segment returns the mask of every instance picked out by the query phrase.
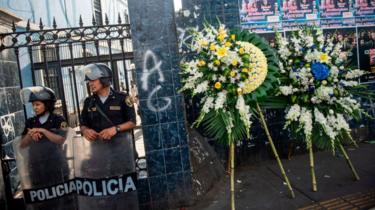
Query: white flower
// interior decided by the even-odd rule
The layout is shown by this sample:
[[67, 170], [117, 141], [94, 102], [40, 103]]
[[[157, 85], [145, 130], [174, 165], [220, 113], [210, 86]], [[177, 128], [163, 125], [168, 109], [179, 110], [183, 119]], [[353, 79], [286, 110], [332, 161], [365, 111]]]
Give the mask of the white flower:
[[360, 104], [355, 100], [350, 97], [344, 97], [339, 99], [338, 100], [337, 98], [336, 103], [339, 105], [343, 108], [348, 112], [351, 113], [355, 110], [361, 109], [360, 108]]
[[291, 85], [287, 86], [280, 86], [280, 88], [279, 88], [281, 93], [286, 96], [293, 94], [293, 86]]
[[353, 87], [358, 85], [358, 82], [356, 81], [349, 81], [341, 80], [341, 84], [346, 87]]
[[247, 105], [246, 104], [244, 99], [242, 95], [240, 95], [237, 100], [236, 104], [236, 108], [239, 112], [241, 120], [244, 124], [246, 129], [247, 136], [248, 134], [249, 136], [251, 123], [250, 119], [251, 115], [250, 111], [250, 107]]
[[212, 102], [214, 102], [214, 98], [212, 97], [207, 97], [202, 108], [202, 111], [206, 113], [208, 113], [210, 109], [212, 109], [214, 107], [214, 103]]
[[299, 39], [296, 37], [292, 37], [290, 40], [294, 45], [295, 50], [297, 51], [301, 48], [300, 43], [300, 39]]
[[321, 34], [322, 35], [318, 35], [317, 40], [321, 46], [324, 44], [324, 36]]
[[323, 101], [331, 102], [331, 97], [333, 94], [333, 89], [332, 87], [320, 86], [316, 91], [316, 95], [317, 99], [319, 99]]
[[337, 114], [337, 130], [341, 130], [342, 129], [348, 132], [352, 131], [351, 130], [348, 123], [347, 122], [342, 114]]
[[301, 108], [298, 104], [294, 104], [289, 110], [285, 118], [286, 120], [291, 121], [298, 121], [299, 116], [300, 118], [301, 112]]
[[335, 139], [336, 135], [336, 133], [332, 127], [331, 128], [330, 124], [325, 116], [316, 108], [314, 110], [315, 122], [321, 125], [322, 125], [323, 128], [326, 134], [328, 135], [330, 139]]
[[284, 68], [283, 64], [280, 60], [279, 62], [279, 66], [281, 74], [282, 73], [286, 73], [285, 69]]
[[228, 50], [226, 56], [225, 56], [222, 58], [221, 59], [222, 62], [228, 65], [230, 65], [231, 64], [233, 60], [237, 60], [239, 62], [241, 59], [238, 54], [237, 52], [230, 50]]
[[303, 107], [301, 111], [300, 121], [303, 126], [304, 130], [304, 134], [305, 134], [308, 147], [312, 146], [311, 145], [311, 138], [313, 128], [312, 115], [311, 111]]
[[224, 105], [224, 104], [226, 101], [227, 92], [224, 90], [220, 92], [219, 91], [218, 96], [215, 102], [215, 110], [223, 109]]
[[334, 141], [336, 137], [338, 134], [336, 127], [336, 117], [334, 115], [331, 115], [327, 116], [327, 125], [325, 129], [326, 133], [330, 138], [331, 142], [331, 147], [333, 150], [334, 152], [335, 144], [334, 146]]
[[313, 96], [311, 99], [311, 102], [315, 104], [321, 103], [320, 102], [320, 101], [317, 97]]
[[203, 81], [203, 82], [198, 84], [196, 88], [193, 90], [193, 94], [202, 93], [207, 91], [208, 87], [208, 81]]
[[184, 10], [183, 13], [184, 18], [185, 17], [189, 17], [191, 13], [190, 12], [189, 10]]
[[223, 83], [227, 81], [225, 80], [227, 80], [225, 76], [221, 75], [220, 77], [219, 75], [219, 81]]
[[287, 57], [291, 55], [291, 53], [288, 47], [288, 42], [286, 38], [284, 37], [278, 37], [279, 39], [279, 47], [278, 52], [281, 58], [285, 60], [289, 58]]
[[306, 36], [305, 38], [305, 42], [307, 47], [312, 47], [314, 44], [314, 40], [312, 36]]
[[228, 125], [226, 127], [227, 133], [228, 131], [228, 135], [229, 137], [232, 132], [232, 130], [234, 126], [233, 120], [234, 121], [232, 116], [230, 112], [225, 111], [226, 114], [229, 115], [228, 121]]
[[357, 69], [354, 70], [350, 71], [349, 71], [346, 73], [345, 78], [348, 79], [353, 79], [358, 78], [365, 74], [365, 72], [361, 70]]
[[313, 61], [320, 60], [320, 54], [322, 54], [318, 51], [316, 50], [312, 51], [310, 50], [306, 53], [305, 57], [304, 57], [307, 62], [311, 62]]
[[339, 70], [337, 67], [338, 66], [331, 66], [330, 72], [331, 76], [336, 77], [338, 76]]

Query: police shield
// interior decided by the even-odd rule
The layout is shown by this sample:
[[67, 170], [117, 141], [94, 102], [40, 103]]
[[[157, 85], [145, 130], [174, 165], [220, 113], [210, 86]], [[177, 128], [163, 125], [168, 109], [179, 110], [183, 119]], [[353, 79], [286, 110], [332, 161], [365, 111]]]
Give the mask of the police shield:
[[57, 144], [50, 141], [47, 137], [43, 136], [37, 141], [32, 141], [27, 143], [23, 142], [21, 136], [15, 140], [13, 145], [16, 156], [17, 167], [20, 178], [22, 188], [27, 209], [38, 210], [76, 210], [75, 192], [69, 190], [67, 184], [69, 181], [74, 179], [72, 139], [74, 135], [74, 131], [69, 128], [64, 129], [55, 129], [50, 131], [66, 137], [64, 144]]
[[99, 210], [106, 209], [117, 210], [124, 209], [129, 210], [138, 209], [138, 203], [136, 187], [135, 183], [136, 181], [135, 165], [132, 136], [129, 131], [116, 134], [111, 140], [96, 139], [95, 141], [89, 141], [78, 135], [74, 141], [75, 170], [78, 206], [80, 210]]

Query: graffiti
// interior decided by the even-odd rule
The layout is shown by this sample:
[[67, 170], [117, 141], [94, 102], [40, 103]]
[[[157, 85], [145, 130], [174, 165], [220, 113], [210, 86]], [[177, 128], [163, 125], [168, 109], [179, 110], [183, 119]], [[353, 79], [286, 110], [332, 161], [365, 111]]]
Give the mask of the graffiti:
[[179, 27], [177, 28], [178, 36], [178, 48], [180, 52], [183, 52], [183, 46], [186, 45], [187, 41], [193, 36], [191, 35], [187, 35], [186, 29], [184, 29]]
[[[143, 70], [141, 79], [142, 85], [142, 89], [145, 91], [149, 91], [149, 84], [148, 86], [149, 77], [155, 73], [159, 74], [158, 82], [162, 83], [165, 81], [164, 76], [161, 70], [162, 61], [159, 61], [156, 56], [151, 50], [147, 50], [144, 56], [143, 66]], [[157, 107], [153, 104], [152, 99], [155, 95], [161, 88], [161, 85], [157, 85], [156, 87], [152, 89], [147, 98], [147, 106], [151, 111], [156, 112], [160, 112], [165, 110], [170, 106], [171, 102], [171, 98], [167, 97], [162, 97], [163, 99], [166, 103], [165, 105], [161, 107]], [[148, 69], [148, 66], [149, 62], [153, 64], [152, 68]]]
[[177, 29], [178, 37], [178, 44], [179, 52], [182, 53], [186, 53], [186, 51], [184, 51], [183, 46], [194, 45], [195, 43], [193, 39], [192, 41], [192, 37], [191, 33], [188, 32], [191, 31], [197, 31], [199, 30], [199, 26], [195, 26], [193, 29], [193, 27], [185, 28], [178, 27]]
[[14, 127], [13, 122], [15, 118], [15, 114], [13, 113], [11, 114], [5, 115], [0, 117], [0, 124], [4, 134], [7, 139], [9, 140], [9, 137], [14, 137], [15, 135], [15, 131]]

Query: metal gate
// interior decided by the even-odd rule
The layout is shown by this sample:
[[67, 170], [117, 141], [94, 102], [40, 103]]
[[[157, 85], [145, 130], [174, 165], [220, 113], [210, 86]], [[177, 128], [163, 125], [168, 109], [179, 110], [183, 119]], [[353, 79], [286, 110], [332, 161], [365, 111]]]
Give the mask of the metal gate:
[[[97, 24], [95, 18], [93, 17], [91, 26], [84, 26], [81, 16], [79, 20], [79, 27], [65, 28], [58, 28], [54, 18], [52, 28], [46, 28], [40, 19], [38, 30], [32, 30], [28, 21], [25, 29], [18, 29], [13, 22], [12, 33], [0, 34], [0, 52], [4, 50], [14, 50], [17, 60], [18, 72], [20, 80], [20, 86], [41, 85], [50, 87], [55, 91], [57, 98], [57, 107], [56, 111], [63, 115], [68, 120], [71, 127], [76, 127], [79, 123], [79, 117], [83, 104], [83, 99], [90, 93], [84, 80], [83, 72], [80, 71], [81, 66], [95, 62], [105, 63], [110, 66], [113, 71], [113, 85], [114, 89], [129, 92], [131, 81], [135, 81], [135, 68], [132, 64], [133, 54], [129, 20], [125, 14], [125, 21], [122, 21], [119, 13], [117, 24], [110, 24], [107, 16], [105, 16], [104, 26]], [[8, 201], [13, 198], [9, 175], [15, 165], [15, 159], [6, 156], [6, 152], [0, 147], [0, 152], [4, 173], [4, 179], [6, 183]], [[22, 77], [22, 71], [27, 71], [31, 72], [31, 78], [26, 78]]]
[[117, 24], [110, 24], [106, 15], [104, 25], [97, 25], [95, 19], [92, 20], [92, 26], [84, 26], [80, 16], [79, 27], [67, 28], [58, 28], [54, 18], [53, 23], [53, 28], [45, 28], [41, 19], [39, 25], [39, 30], [30, 30], [30, 23], [28, 21], [25, 31], [17, 31], [15, 23], [13, 26], [13, 33], [0, 34], [0, 40], [13, 40], [8, 44], [3, 41], [0, 47], [0, 51], [7, 49], [14, 49], [17, 58], [21, 87], [23, 83], [21, 73], [21, 63], [25, 61], [20, 59], [20, 53], [28, 54], [31, 71], [33, 85], [42, 85], [50, 87], [56, 92], [61, 113], [69, 121], [71, 126], [76, 126], [78, 123], [80, 104], [79, 99], [85, 98], [88, 94], [88, 90], [79, 72], [80, 66], [95, 62], [100, 62], [108, 64], [114, 72], [114, 78], [113, 85], [116, 90], [128, 91], [130, 81], [134, 78], [133, 74], [127, 73], [135, 69], [130, 69], [133, 56], [133, 52], [130, 31], [130, 26], [127, 18], [123, 24], [119, 14]]

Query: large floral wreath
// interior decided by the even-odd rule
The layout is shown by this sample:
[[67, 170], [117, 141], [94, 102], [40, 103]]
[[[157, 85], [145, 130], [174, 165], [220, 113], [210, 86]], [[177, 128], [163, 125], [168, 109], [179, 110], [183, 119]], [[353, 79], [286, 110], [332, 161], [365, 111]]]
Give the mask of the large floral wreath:
[[192, 96], [198, 95], [201, 99], [201, 112], [195, 123], [197, 126], [202, 122], [208, 134], [214, 137], [223, 143], [230, 144], [237, 140], [245, 139], [249, 137], [251, 123], [252, 103], [267, 95], [267, 92], [275, 88], [276, 75], [278, 70], [278, 61], [273, 50], [266, 44], [265, 40], [250, 32], [237, 30], [229, 31], [222, 24], [217, 28], [210, 25], [206, 25], [202, 31], [192, 30], [192, 44], [188, 46], [191, 51], [191, 56], [186, 58], [182, 63], [182, 82], [183, 86], [180, 91]]
[[335, 147], [343, 141], [351, 138], [348, 120], [352, 118], [359, 118], [361, 113], [364, 113], [359, 103], [350, 91], [360, 87], [358, 80], [366, 72], [356, 69], [351, 69], [348, 64], [350, 51], [344, 51], [341, 43], [335, 43], [333, 37], [329, 37], [325, 38], [321, 29], [317, 29], [306, 27], [301, 30], [295, 32], [288, 38], [283, 37], [279, 32], [277, 35], [277, 47], [280, 58], [281, 79], [280, 94], [289, 98], [288, 109], [285, 117], [286, 121], [285, 126], [290, 128], [293, 134], [304, 137], [308, 148], [313, 144], [323, 149], [329, 149], [335, 152]]

